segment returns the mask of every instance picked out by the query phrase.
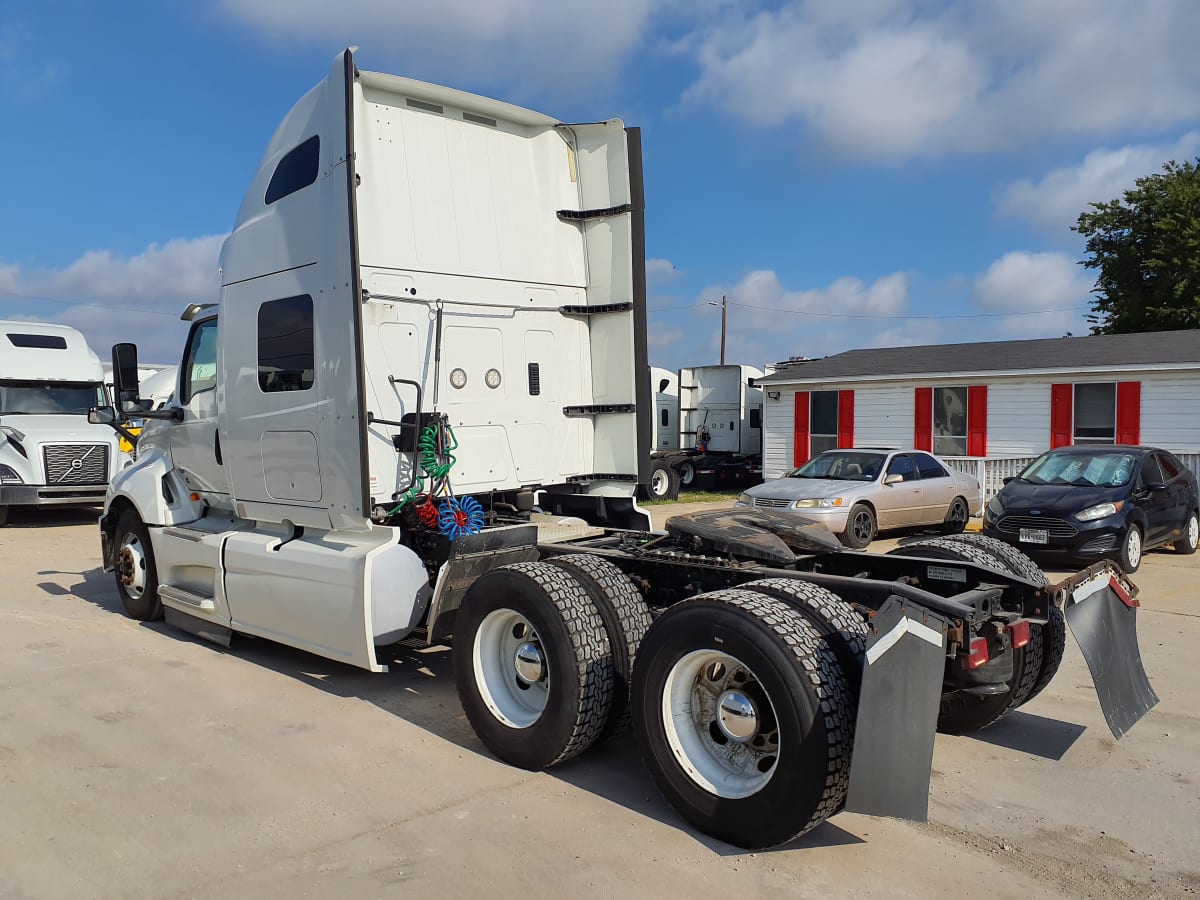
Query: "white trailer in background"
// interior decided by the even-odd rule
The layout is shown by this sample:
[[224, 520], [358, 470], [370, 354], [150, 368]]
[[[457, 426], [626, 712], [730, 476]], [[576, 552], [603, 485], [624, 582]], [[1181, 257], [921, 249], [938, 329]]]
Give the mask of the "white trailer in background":
[[[763, 391], [753, 386], [753, 379], [763, 377], [763, 371], [747, 365], [709, 365], [681, 368], [674, 382], [677, 404], [674, 416], [677, 426], [675, 440], [669, 444], [665, 438], [656, 442], [651, 464], [651, 478], [646, 491], [655, 499], [672, 498], [682, 489], [703, 489], [726, 486], [741, 486], [759, 483], [762, 473], [762, 439]], [[662, 421], [667, 398], [659, 401], [656, 411]]]
[[88, 423], [88, 410], [106, 402], [101, 363], [78, 330], [63, 325], [0, 320], [0, 525], [6, 521], [10, 506], [95, 505], [103, 502], [110, 478], [118, 463], [117, 438], [111, 428]]
[[[617, 120], [571, 125], [494, 100], [358, 68], [349, 49], [277, 128], [222, 252], [220, 309], [193, 308], [176, 392], [161, 411], [139, 396], [134, 346], [115, 346], [115, 394], [122, 411], [153, 420], [139, 439], [136, 463], [115, 476], [100, 523], [103, 560], [130, 616], [157, 619], [223, 644], [248, 633], [378, 673], [404, 652], [398, 640], [451, 641], [458, 696], [476, 735], [496, 757], [530, 770], [551, 767], [632, 723], [651, 775], [682, 815], [723, 841], [761, 848], [787, 840], [842, 810], [924, 817], [940, 697], [955, 696], [944, 725], [980, 728], [1030, 697], [1058, 666], [1040, 629], [1064, 635], [1054, 602], [1085, 582], [1100, 636], [1108, 677], [1138, 687], [1133, 622], [1104, 569], [1049, 588], [969, 541], [892, 556], [845, 551], [827, 531], [782, 511], [757, 509], [677, 516], [658, 534], [632, 500], [651, 460], [640, 135]], [[1144, 697], [1115, 703], [1122, 730], [1149, 707]], [[92, 418], [116, 423], [108, 407]]]
[[655, 417], [653, 429], [654, 439], [653, 446], [656, 451], [679, 449], [679, 427], [678, 422], [679, 408], [678, 373], [664, 368], [651, 366], [650, 370], [651, 392], [654, 398]]

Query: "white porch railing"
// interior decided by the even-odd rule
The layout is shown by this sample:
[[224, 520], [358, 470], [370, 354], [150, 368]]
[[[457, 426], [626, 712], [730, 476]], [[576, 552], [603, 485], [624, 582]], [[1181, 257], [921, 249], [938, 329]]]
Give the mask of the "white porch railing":
[[[995, 494], [1003, 487], [1004, 479], [1015, 476], [1037, 457], [1037, 455], [1023, 456], [971, 457], [940, 457], [943, 461], [953, 469], [975, 476], [981, 485], [982, 501], [985, 506]], [[1171, 452], [1200, 479], [1200, 450], [1171, 450]]]

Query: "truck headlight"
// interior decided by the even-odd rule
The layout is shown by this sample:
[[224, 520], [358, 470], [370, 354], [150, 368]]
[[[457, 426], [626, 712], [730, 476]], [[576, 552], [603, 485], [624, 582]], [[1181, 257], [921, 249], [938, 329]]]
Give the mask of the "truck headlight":
[[793, 508], [799, 509], [806, 508], [819, 508], [823, 509], [836, 508], [843, 505], [844, 498], [838, 497], [830, 498], [806, 499], [798, 500], [793, 503]]
[[23, 484], [23, 480], [14, 469], [6, 465], [0, 465], [0, 484]]
[[1075, 514], [1075, 517], [1081, 521], [1091, 521], [1114, 515], [1123, 507], [1125, 501], [1118, 501], [1099, 504], [1085, 509]]

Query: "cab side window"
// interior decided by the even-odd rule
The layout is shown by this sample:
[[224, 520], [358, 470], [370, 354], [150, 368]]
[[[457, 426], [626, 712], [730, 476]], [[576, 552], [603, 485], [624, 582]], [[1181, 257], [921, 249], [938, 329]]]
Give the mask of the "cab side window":
[[898, 474], [903, 476], [905, 482], [910, 482], [918, 479], [917, 470], [908, 454], [900, 454], [893, 457], [889, 464], [887, 474], [892, 475]]
[[180, 402], [186, 404], [197, 394], [216, 387], [217, 319], [210, 319], [199, 323], [192, 330], [184, 358]]

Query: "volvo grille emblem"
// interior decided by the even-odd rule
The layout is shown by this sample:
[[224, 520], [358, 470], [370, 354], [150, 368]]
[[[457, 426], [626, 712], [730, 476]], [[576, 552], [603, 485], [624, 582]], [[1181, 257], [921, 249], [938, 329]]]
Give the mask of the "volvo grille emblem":
[[76, 458], [71, 461], [71, 468], [75, 470], [81, 469], [83, 465], [83, 459], [79, 458]]

